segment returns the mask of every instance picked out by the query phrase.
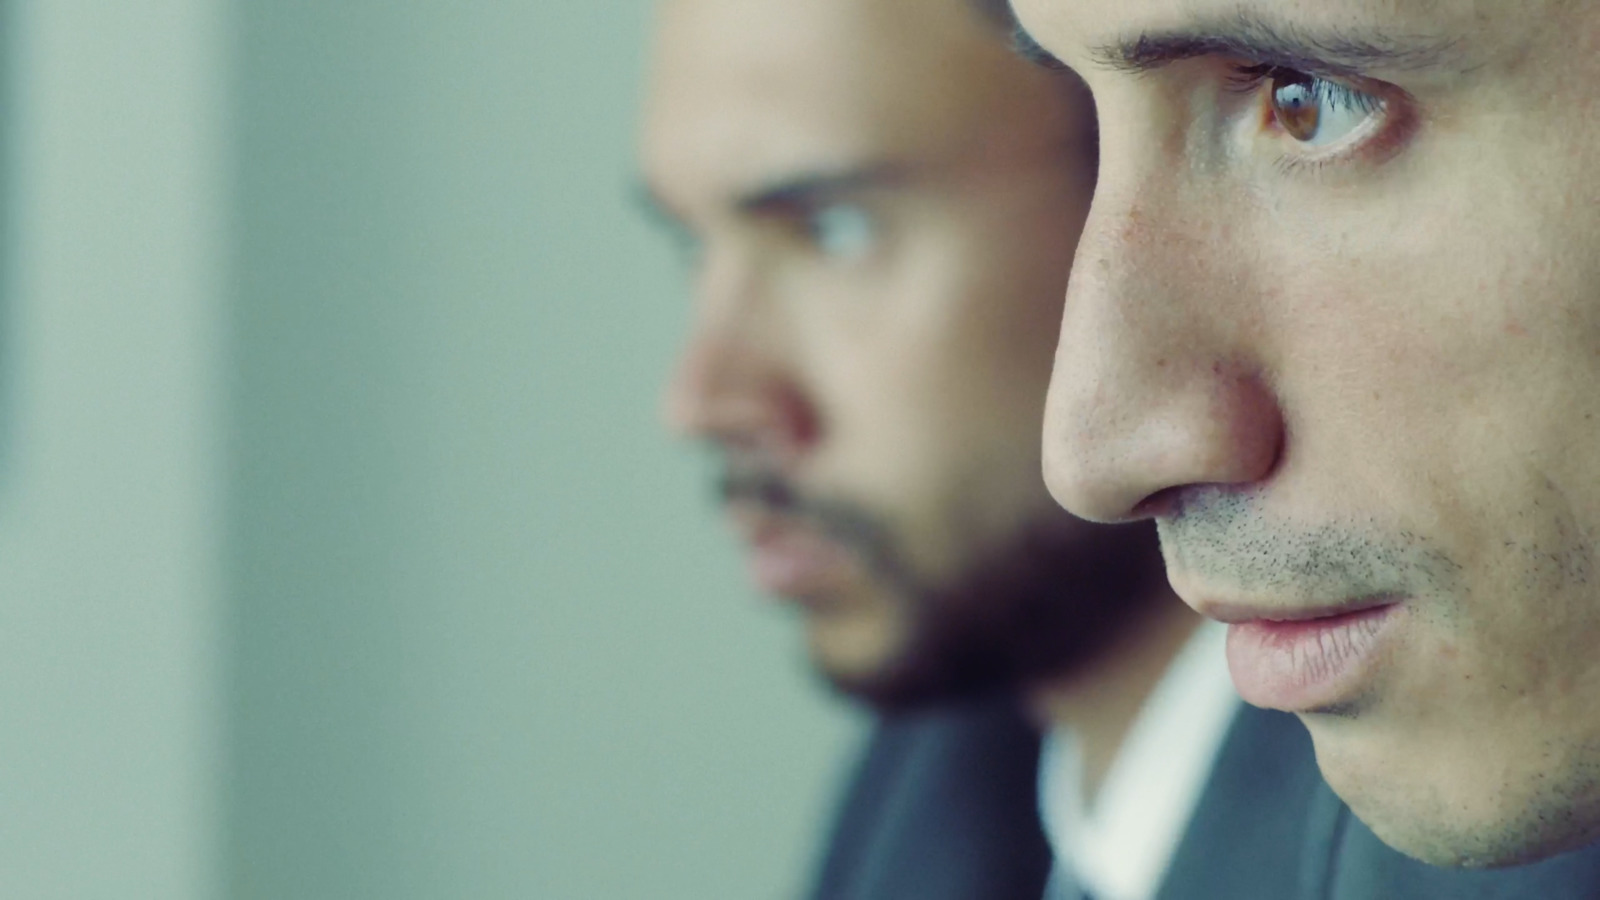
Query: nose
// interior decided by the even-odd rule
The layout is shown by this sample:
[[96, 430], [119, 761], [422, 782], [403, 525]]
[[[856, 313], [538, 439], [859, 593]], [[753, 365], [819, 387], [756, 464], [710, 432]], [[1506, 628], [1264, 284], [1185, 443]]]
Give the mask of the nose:
[[713, 263], [701, 278], [694, 320], [678, 361], [664, 388], [662, 400], [663, 418], [668, 429], [682, 437], [716, 442], [726, 447], [756, 452], [780, 463], [791, 462], [819, 441], [820, 419], [788, 351], [782, 314], [761, 295], [759, 277], [753, 272], [715, 268]]
[[1241, 266], [1233, 266], [1220, 229], [1204, 217], [1219, 215], [1210, 204], [1198, 204], [1187, 216], [1170, 189], [1155, 190], [1161, 201], [1143, 204], [1137, 191], [1116, 192], [1103, 174], [1075, 259], [1046, 407], [1043, 454], [1046, 481], [1056, 501], [1081, 518], [1109, 522], [1160, 516], [1189, 488], [1204, 485], [1252, 486], [1269, 478], [1283, 452], [1284, 420], [1268, 375], [1260, 364], [1258, 309]]

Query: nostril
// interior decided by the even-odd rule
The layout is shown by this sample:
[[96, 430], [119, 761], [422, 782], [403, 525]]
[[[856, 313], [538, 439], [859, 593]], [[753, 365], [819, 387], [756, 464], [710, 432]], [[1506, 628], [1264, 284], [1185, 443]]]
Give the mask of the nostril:
[[1133, 519], [1151, 519], [1168, 517], [1176, 514], [1180, 508], [1182, 486], [1174, 486], [1157, 491], [1149, 495], [1135, 505], [1129, 513]]
[[775, 430], [788, 451], [797, 452], [809, 449], [821, 440], [822, 425], [820, 411], [800, 389], [797, 385], [789, 384], [776, 391], [772, 400]]

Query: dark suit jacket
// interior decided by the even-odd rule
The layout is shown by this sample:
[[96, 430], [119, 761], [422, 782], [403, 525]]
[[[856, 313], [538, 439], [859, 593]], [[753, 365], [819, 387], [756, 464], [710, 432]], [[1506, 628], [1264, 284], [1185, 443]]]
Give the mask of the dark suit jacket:
[[1040, 737], [1009, 700], [986, 700], [882, 719], [844, 798], [812, 896], [817, 900], [1034, 900], [1041, 899], [1052, 862], [1037, 812], [1037, 777]]
[[[1049, 848], [1040, 826], [1037, 802], [1038, 734], [1009, 701], [990, 701], [886, 719], [880, 726], [849, 790], [812, 897], [826, 900], [1041, 900], [1051, 865]], [[1231, 726], [1189, 826], [1174, 855], [1158, 900], [1240, 900], [1244, 898], [1291, 898], [1299, 882], [1299, 851], [1305, 840], [1305, 811], [1319, 782], [1305, 730], [1290, 716], [1245, 708]], [[1262, 802], [1268, 797], [1297, 799], [1290, 803]]]
[[1243, 706], [1238, 713], [1220, 749], [1211, 774], [1157, 894], [1158, 900], [1291, 900], [1302, 883], [1302, 855], [1309, 836], [1307, 810], [1322, 785], [1308, 734], [1295, 716]]
[[[1037, 814], [1038, 735], [1009, 701], [990, 701], [883, 719], [850, 786], [812, 895], [815, 900], [1041, 900], [1052, 862]], [[1600, 900], [1600, 844], [1530, 866], [1481, 871], [1445, 870], [1416, 862], [1382, 844], [1329, 789], [1318, 773], [1309, 737], [1294, 716], [1244, 707], [1234, 721], [1157, 895], [1158, 900]]]

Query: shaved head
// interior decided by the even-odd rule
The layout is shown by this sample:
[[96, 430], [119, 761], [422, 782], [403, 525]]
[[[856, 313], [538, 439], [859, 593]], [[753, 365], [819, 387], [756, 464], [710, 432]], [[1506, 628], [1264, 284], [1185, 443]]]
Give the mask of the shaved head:
[[[683, 169], [690, 160], [657, 160], [653, 154], [681, 149], [704, 165], [737, 161], [750, 171], [734, 173], [753, 187], [771, 172], [807, 169], [843, 170], [869, 154], [881, 160], [957, 161], [979, 155], [999, 158], [1009, 153], [1038, 154], [1040, 142], [1086, 144], [1093, 127], [1087, 99], [1077, 81], [1026, 70], [976, 7], [965, 0], [667, 0], [661, 6], [645, 144], [647, 174], [664, 168]], [[714, 155], [690, 146], [686, 120], [702, 124], [700, 139], [735, 142]]]

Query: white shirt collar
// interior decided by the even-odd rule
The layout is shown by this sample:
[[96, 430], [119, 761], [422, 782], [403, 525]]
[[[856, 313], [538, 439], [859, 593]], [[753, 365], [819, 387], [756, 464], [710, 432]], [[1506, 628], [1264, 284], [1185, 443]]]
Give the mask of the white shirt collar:
[[1230, 679], [1225, 658], [1226, 626], [1206, 621], [1190, 638], [1144, 703], [1107, 774], [1092, 811], [1085, 806], [1082, 789], [1083, 767], [1079, 743], [1070, 732], [1058, 729], [1047, 736], [1041, 757], [1040, 812], [1059, 870], [1097, 900], [1150, 900], [1154, 897], [1201, 794], [1240, 701]]

